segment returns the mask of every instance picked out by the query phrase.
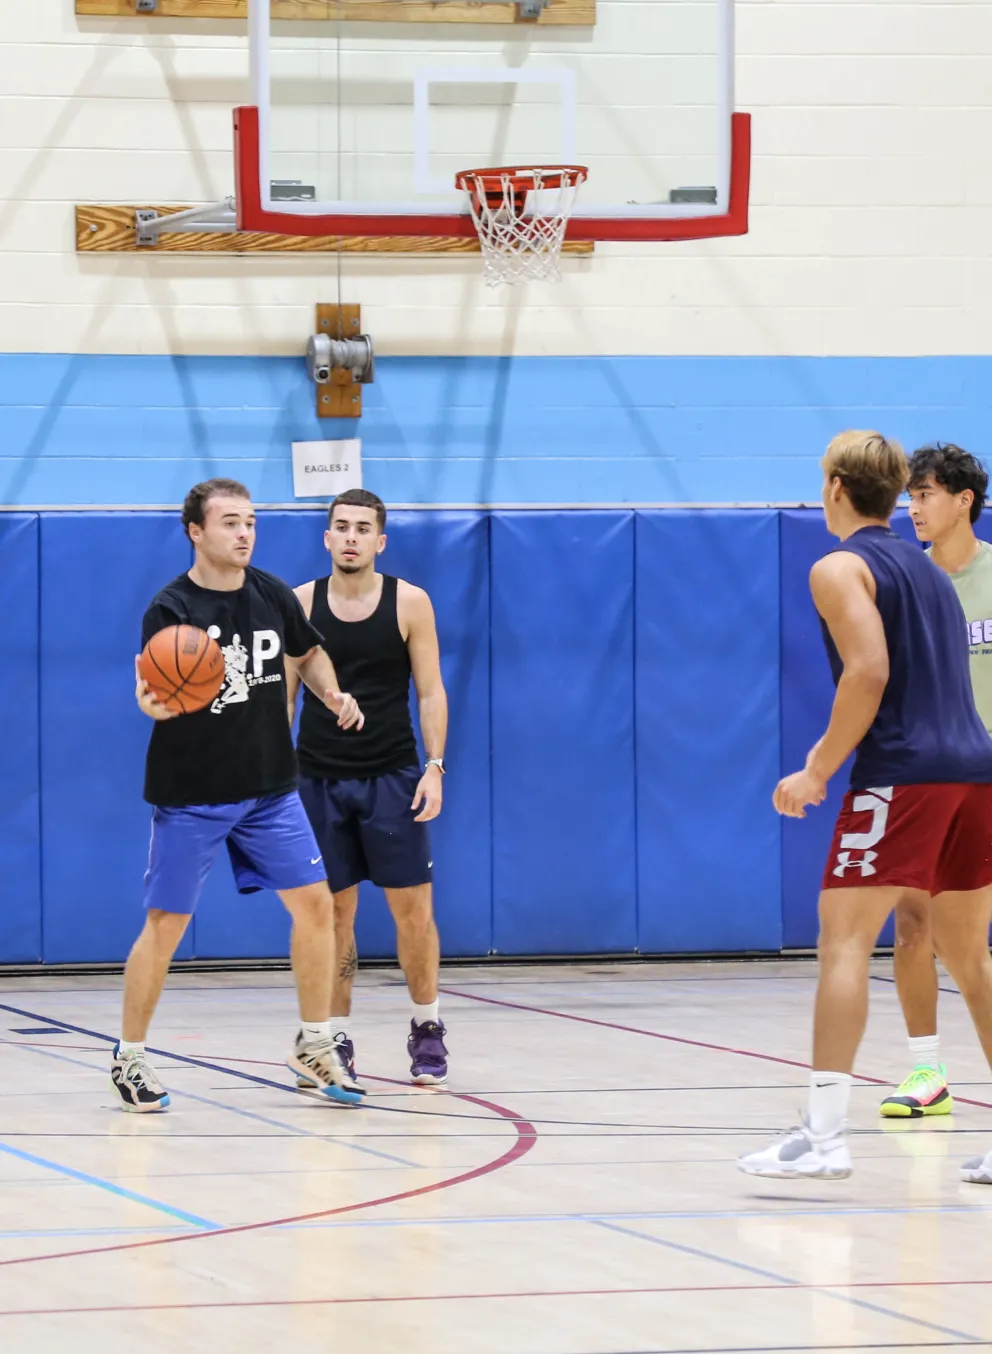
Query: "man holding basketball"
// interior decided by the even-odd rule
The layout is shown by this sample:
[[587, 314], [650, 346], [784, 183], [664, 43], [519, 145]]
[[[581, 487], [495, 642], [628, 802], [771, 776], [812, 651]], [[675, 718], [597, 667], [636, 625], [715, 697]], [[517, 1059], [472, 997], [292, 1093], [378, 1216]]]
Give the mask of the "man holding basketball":
[[[427, 823], [441, 812], [447, 709], [433, 608], [425, 591], [374, 567], [385, 546], [386, 507], [375, 494], [358, 489], [345, 491], [332, 502], [324, 540], [333, 565], [331, 575], [301, 585], [296, 594], [345, 681], [374, 720], [368, 729], [347, 736], [320, 702], [307, 692], [299, 730], [300, 794], [322, 850], [335, 905], [339, 966], [331, 995], [332, 1032], [348, 1066], [355, 1069], [350, 1020], [352, 986], [357, 968], [354, 927], [360, 881], [369, 880], [383, 887], [397, 928], [398, 954], [412, 999], [412, 1017], [407, 1047], [415, 1084], [442, 1084], [447, 1078], [446, 1032], [438, 1014], [439, 940], [432, 907], [431, 854]], [[411, 676], [417, 693], [420, 725], [427, 756], [426, 765], [420, 768], [409, 703]], [[294, 718], [299, 679], [289, 672], [290, 723]]]
[[225, 661], [225, 684], [208, 706], [176, 718], [138, 675], [136, 695], [141, 710], [155, 721], [146, 763], [145, 799], [153, 805], [152, 833], [145, 885], [146, 924], [128, 959], [125, 974], [122, 1035], [113, 1052], [111, 1079], [126, 1111], [145, 1112], [165, 1110], [170, 1100], [146, 1058], [144, 1041], [173, 957], [198, 902], [207, 875], [220, 849], [226, 845], [240, 892], [275, 889], [293, 919], [291, 954], [302, 1026], [287, 1063], [306, 1087], [344, 1103], [359, 1103], [363, 1093], [334, 1044], [329, 1023], [331, 982], [335, 969], [334, 910], [321, 855], [296, 790], [296, 760], [286, 716], [284, 664], [305, 683], [341, 730], [361, 730], [365, 720], [352, 696], [339, 693], [335, 668], [287, 584], [250, 565], [255, 539], [255, 516], [248, 489], [233, 480], [215, 479], [191, 488], [183, 506], [183, 522], [195, 552], [194, 565], [159, 592], [144, 615], [142, 643], [170, 625], [193, 625], [218, 642]]

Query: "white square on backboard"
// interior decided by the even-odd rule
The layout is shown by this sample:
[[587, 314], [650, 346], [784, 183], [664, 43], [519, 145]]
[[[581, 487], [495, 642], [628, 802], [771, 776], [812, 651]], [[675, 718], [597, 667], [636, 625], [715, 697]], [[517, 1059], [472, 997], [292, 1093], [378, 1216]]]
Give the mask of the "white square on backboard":
[[294, 492], [295, 498], [332, 497], [349, 489], [362, 487], [361, 439], [345, 439], [324, 441], [294, 442], [292, 446]]
[[561, 126], [560, 163], [573, 163], [575, 158], [576, 97], [577, 83], [575, 72], [571, 68], [563, 66], [541, 67], [471, 67], [453, 65], [444, 67], [423, 67], [416, 71], [414, 81], [414, 180], [416, 193], [423, 195], [450, 194], [452, 187], [451, 177], [434, 175], [431, 165], [430, 126], [430, 91], [433, 84], [544, 84], [556, 86], [560, 92]]

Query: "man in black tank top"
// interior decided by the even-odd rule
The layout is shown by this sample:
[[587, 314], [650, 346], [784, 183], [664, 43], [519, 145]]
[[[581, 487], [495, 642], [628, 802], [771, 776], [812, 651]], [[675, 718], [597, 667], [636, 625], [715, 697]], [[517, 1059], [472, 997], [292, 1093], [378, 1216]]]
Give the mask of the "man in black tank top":
[[[300, 794], [321, 849], [335, 903], [336, 940], [340, 962], [332, 993], [332, 1029], [346, 1064], [354, 1068], [350, 1020], [352, 988], [358, 965], [354, 929], [360, 881], [370, 880], [384, 889], [397, 929], [398, 953], [414, 1005], [407, 1046], [414, 1083], [439, 1084], [447, 1080], [445, 1029], [438, 1015], [439, 941], [432, 908], [432, 860], [427, 823], [441, 812], [447, 711], [433, 610], [426, 591], [375, 570], [376, 559], [385, 548], [386, 507], [376, 495], [364, 490], [349, 490], [331, 504], [325, 542], [334, 568], [329, 576], [303, 584], [295, 591], [346, 689], [354, 695], [367, 719], [363, 729], [342, 729], [306, 690], [297, 747], [301, 775]], [[421, 769], [408, 701], [411, 676], [417, 691], [420, 725], [428, 760]], [[289, 715], [294, 720], [300, 682], [288, 671]]]

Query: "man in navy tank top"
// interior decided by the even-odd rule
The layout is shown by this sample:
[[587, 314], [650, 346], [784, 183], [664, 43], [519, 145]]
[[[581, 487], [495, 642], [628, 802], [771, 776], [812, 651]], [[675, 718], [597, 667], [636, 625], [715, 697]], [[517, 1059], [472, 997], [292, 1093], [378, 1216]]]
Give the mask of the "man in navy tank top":
[[[824, 802], [828, 781], [855, 752], [851, 784], [837, 821], [820, 894], [819, 972], [808, 1114], [801, 1125], [738, 1163], [748, 1175], [842, 1179], [852, 1172], [846, 1129], [853, 1064], [867, 1020], [870, 960], [882, 926], [896, 906], [908, 898], [930, 908], [935, 950], [961, 990], [992, 1066], [992, 963], [988, 946], [992, 904], [992, 742], [974, 706], [963, 613], [950, 580], [920, 549], [892, 533], [887, 524], [909, 477], [903, 449], [874, 432], [846, 432], [833, 439], [823, 460], [825, 525], [842, 544], [815, 564], [809, 580], [837, 690], [827, 731], [811, 750], [804, 769], [782, 779], [772, 799], [779, 814], [804, 818], [806, 807]], [[964, 1164], [961, 1178], [974, 1183], [992, 1183], [992, 1153]]]
[[[433, 608], [426, 591], [375, 569], [385, 545], [386, 507], [374, 493], [358, 489], [344, 492], [331, 505], [324, 540], [332, 562], [331, 575], [304, 584], [295, 591], [311, 624], [316, 628], [341, 680], [355, 696], [368, 719], [363, 729], [341, 727], [306, 690], [297, 745], [301, 776], [300, 795], [319, 843], [335, 903], [336, 940], [340, 962], [331, 993], [332, 1029], [343, 1059], [354, 1075], [354, 1045], [350, 1019], [353, 984], [358, 962], [354, 931], [360, 881], [369, 880], [383, 888], [397, 928], [398, 956], [408, 984], [413, 1008], [407, 1047], [415, 1084], [438, 1085], [447, 1079], [447, 1052], [438, 1007], [440, 945], [432, 907], [432, 857], [427, 823], [441, 813], [447, 709]], [[420, 767], [410, 710], [410, 677], [416, 689], [426, 764]], [[290, 720], [294, 719], [299, 680], [289, 671]]]

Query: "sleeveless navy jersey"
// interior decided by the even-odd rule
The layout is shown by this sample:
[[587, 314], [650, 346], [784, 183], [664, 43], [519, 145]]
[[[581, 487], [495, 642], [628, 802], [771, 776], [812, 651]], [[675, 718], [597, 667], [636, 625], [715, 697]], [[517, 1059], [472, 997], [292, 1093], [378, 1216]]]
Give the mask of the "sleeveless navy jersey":
[[[968, 636], [963, 611], [950, 578], [917, 546], [905, 541], [887, 527], [871, 526], [857, 531], [837, 549], [860, 556], [872, 573], [876, 586], [876, 603], [882, 619], [889, 656], [889, 678], [876, 718], [857, 750], [851, 778], [851, 789], [934, 783], [992, 783], [992, 741], [976, 711], [970, 678]], [[836, 648], [821, 619], [828, 656], [835, 683], [844, 669]]]

